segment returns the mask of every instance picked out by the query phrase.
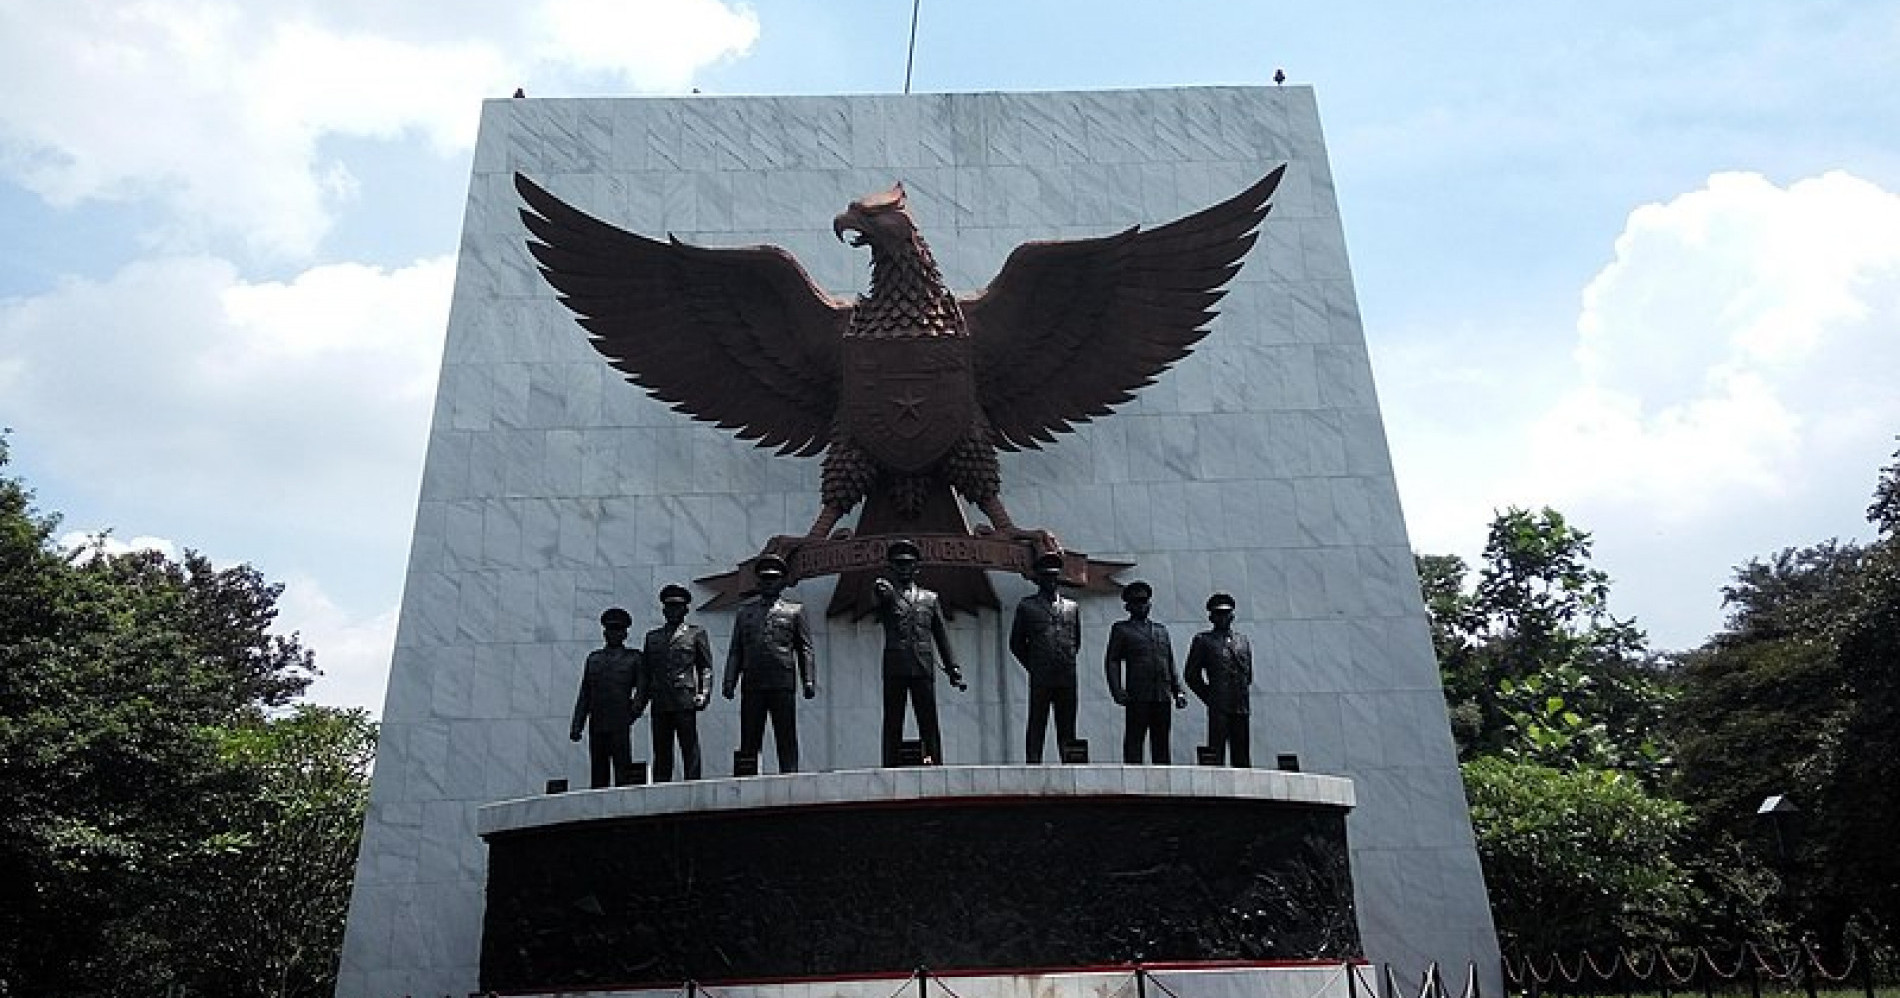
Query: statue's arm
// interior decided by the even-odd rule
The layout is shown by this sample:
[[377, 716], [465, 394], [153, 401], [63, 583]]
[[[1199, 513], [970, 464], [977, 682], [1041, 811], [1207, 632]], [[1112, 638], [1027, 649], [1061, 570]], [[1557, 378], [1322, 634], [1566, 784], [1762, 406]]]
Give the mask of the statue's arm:
[[808, 624], [802, 608], [793, 617], [793, 643], [801, 684], [808, 690], [815, 688], [815, 656], [814, 645]]
[[1192, 640], [1185, 668], [1185, 680], [1188, 687], [1203, 701], [1208, 700], [1207, 663], [1208, 654], [1203, 642], [1197, 637]]
[[730, 638], [725, 670], [722, 685], [722, 693], [728, 699], [732, 698], [745, 666], [744, 661], [744, 631], [748, 624], [746, 612], [742, 610], [735, 621], [733, 633]]
[[1011, 627], [1008, 644], [1012, 656], [1027, 670], [1030, 644], [1030, 625], [1027, 618], [1025, 603], [1019, 602], [1016, 608]]
[[960, 678], [960, 669], [956, 662], [939, 601], [932, 600], [929, 608], [930, 624], [934, 640], [941, 656], [944, 671], [955, 681]]
[[695, 685], [697, 706], [702, 707], [710, 700], [713, 670], [711, 645], [707, 630], [699, 629], [694, 636]]
[[592, 677], [585, 664], [570, 725], [570, 739], [578, 740], [588, 719], [590, 685]]
[[632, 716], [636, 719], [643, 715], [651, 700], [651, 692], [654, 680], [652, 673], [656, 656], [650, 653], [650, 648], [643, 644], [635, 670], [636, 684], [632, 704]]
[[881, 576], [874, 580], [873, 587], [876, 615], [881, 622], [887, 621], [893, 611], [896, 598], [895, 587], [889, 579]]
[[1113, 701], [1119, 704], [1125, 701], [1125, 693], [1121, 673], [1121, 664], [1125, 657], [1125, 652], [1122, 628], [1112, 628], [1107, 644], [1104, 661], [1106, 679]]
[[1177, 707], [1185, 706], [1185, 692], [1177, 668], [1170, 637], [1164, 627], [1159, 629], [1161, 649], [1166, 664], [1169, 686]]

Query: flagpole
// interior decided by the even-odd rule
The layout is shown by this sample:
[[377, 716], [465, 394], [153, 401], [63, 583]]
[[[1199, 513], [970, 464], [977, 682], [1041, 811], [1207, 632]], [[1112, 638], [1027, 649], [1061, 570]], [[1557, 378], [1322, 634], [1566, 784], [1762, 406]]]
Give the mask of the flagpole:
[[906, 64], [903, 93], [908, 95], [911, 91], [912, 77], [918, 18], [921, 0], [913, 0], [913, 10]]

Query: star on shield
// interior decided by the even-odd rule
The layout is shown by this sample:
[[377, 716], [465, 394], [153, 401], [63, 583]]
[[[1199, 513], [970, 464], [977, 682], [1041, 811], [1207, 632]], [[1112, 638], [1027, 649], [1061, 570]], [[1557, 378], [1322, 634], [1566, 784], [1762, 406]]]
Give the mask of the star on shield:
[[898, 418], [922, 419], [920, 408], [926, 398], [920, 395], [913, 389], [907, 389], [905, 395], [900, 398], [894, 398], [890, 400], [898, 409]]

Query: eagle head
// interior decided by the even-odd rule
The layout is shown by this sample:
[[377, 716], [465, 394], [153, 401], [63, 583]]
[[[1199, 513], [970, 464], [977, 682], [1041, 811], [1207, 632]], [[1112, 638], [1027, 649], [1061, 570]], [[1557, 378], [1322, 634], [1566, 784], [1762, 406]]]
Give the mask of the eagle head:
[[846, 232], [852, 233], [849, 243], [854, 246], [870, 246], [874, 256], [890, 252], [897, 252], [914, 245], [917, 238], [917, 229], [907, 210], [904, 188], [900, 182], [887, 191], [867, 195], [851, 203], [846, 210], [835, 217], [833, 223], [834, 234], [842, 241], [846, 241]]

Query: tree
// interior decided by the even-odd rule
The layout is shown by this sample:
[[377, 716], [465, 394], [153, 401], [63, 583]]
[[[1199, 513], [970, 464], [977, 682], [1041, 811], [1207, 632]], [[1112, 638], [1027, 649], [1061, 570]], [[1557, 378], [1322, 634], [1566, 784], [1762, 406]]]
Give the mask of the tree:
[[1589, 565], [1591, 538], [1549, 507], [1533, 513], [1512, 507], [1493, 517], [1476, 586], [1466, 591], [1467, 565], [1455, 556], [1420, 556], [1417, 561], [1453, 727], [1463, 759], [1508, 753], [1559, 766], [1609, 766], [1647, 773], [1666, 761], [1667, 751], [1655, 738], [1669, 693], [1665, 678], [1649, 661], [1640, 629], [1608, 613], [1609, 576]]
[[[324, 722], [303, 710], [279, 716], [315, 673], [314, 656], [294, 637], [271, 634], [280, 589], [248, 566], [220, 569], [193, 552], [176, 561], [154, 552], [109, 555], [100, 544], [71, 553], [53, 543], [58, 516], [38, 513], [23, 482], [3, 473], [9, 455], [0, 437], [0, 797], [9, 803], [0, 816], [0, 993], [84, 995], [151, 994], [186, 980], [203, 956], [176, 929], [191, 918], [256, 942], [255, 926], [232, 924], [220, 904], [179, 912], [208, 873], [260, 852], [294, 821], [271, 822], [259, 796], [298, 788], [277, 776], [267, 753], [237, 751], [246, 739], [274, 739], [289, 751], [310, 746], [293, 735]], [[319, 811], [344, 806], [311, 789], [306, 802]], [[200, 991], [242, 993], [224, 981]], [[363, 730], [367, 720], [330, 719]], [[328, 766], [320, 757], [297, 765]]]
[[1668, 754], [1658, 726], [1670, 698], [1665, 676], [1651, 663], [1638, 628], [1608, 613], [1609, 577], [1589, 564], [1590, 537], [1549, 508], [1534, 513], [1512, 508], [1493, 517], [1476, 585], [1467, 586], [1468, 565], [1454, 556], [1420, 556], [1417, 563], [1476, 832], [1496, 924], [1507, 948], [1531, 953], [1666, 936], [1693, 907], [1694, 891], [1672, 854], [1686, 820], [1682, 806], [1651, 792]]
[[[1785, 551], [1741, 565], [1723, 595], [1729, 612], [1724, 630], [1683, 659], [1684, 697], [1673, 718], [1682, 763], [1673, 789], [1691, 808], [1698, 854], [1725, 858], [1730, 868], [1705, 863], [1697, 875], [1718, 897], [1737, 866], [1753, 868], [1779, 886], [1796, 927], [1830, 949], [1841, 949], [1852, 935], [1869, 936], [1900, 946], [1900, 866], [1889, 843], [1900, 814], [1900, 568], [1900, 459], [1882, 470], [1868, 514], [1878, 536], [1867, 546], [1833, 541]], [[1783, 867], [1752, 814], [1769, 794], [1786, 794], [1802, 808], [1802, 831], [1792, 862]], [[1715, 912], [1749, 909], [1750, 897], [1717, 903]], [[1734, 932], [1774, 928], [1767, 917], [1750, 925], [1737, 918]]]
[[1507, 949], [1526, 954], [1572, 951], [1597, 945], [1672, 938], [1672, 928], [1684, 918], [1692, 897], [1672, 856], [1687, 819], [1681, 804], [1650, 795], [1635, 778], [1614, 771], [1593, 769], [1560, 770], [1526, 761], [1496, 757], [1474, 760], [1463, 767], [1472, 817], [1498, 931]]
[[1900, 860], [1892, 846], [1893, 829], [1900, 828], [1900, 452], [1895, 453], [1893, 462], [1882, 469], [1867, 516], [1877, 529], [1877, 539], [1869, 548], [1840, 637], [1838, 653], [1846, 707], [1835, 779], [1823, 794], [1828, 811], [1838, 820], [1836, 845], [1840, 855], [1847, 857], [1842, 879], [1848, 879], [1870, 935], [1878, 932], [1887, 948], [1900, 950]]
[[230, 829], [222, 839], [223, 853], [185, 879], [151, 916], [175, 951], [193, 956], [178, 966], [179, 982], [196, 994], [229, 991], [282, 998], [329, 995], [333, 989], [375, 747], [376, 727], [366, 712], [299, 704], [291, 714], [225, 730], [220, 748], [223, 762], [246, 776], [244, 792], [228, 798]]
[[[1673, 789], [1692, 808], [1701, 839], [1727, 854], [1726, 839], [1753, 837], [1747, 825], [1764, 796], [1783, 793], [1812, 808], [1827, 781], [1843, 718], [1843, 687], [1834, 644], [1865, 553], [1858, 546], [1830, 541], [1810, 548], [1784, 550], [1767, 559], [1753, 559], [1736, 570], [1734, 581], [1722, 591], [1729, 611], [1725, 630], [1682, 658], [1683, 693], [1671, 717], [1679, 766]], [[1760, 863], [1761, 851], [1749, 849]]]

